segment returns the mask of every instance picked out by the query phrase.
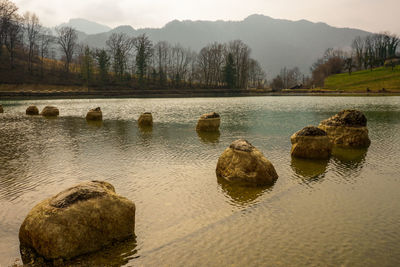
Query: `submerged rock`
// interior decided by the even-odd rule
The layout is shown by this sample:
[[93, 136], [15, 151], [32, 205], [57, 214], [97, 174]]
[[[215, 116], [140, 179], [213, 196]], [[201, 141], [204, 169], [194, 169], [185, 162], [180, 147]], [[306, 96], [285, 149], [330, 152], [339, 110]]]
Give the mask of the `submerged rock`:
[[291, 151], [291, 155], [295, 157], [313, 159], [326, 159], [330, 157], [332, 150], [332, 145], [328, 137], [326, 132], [316, 127], [312, 126], [308, 126], [295, 133], [291, 136], [291, 140], [292, 146]]
[[278, 176], [272, 163], [266, 159], [266, 157], [256, 148], [247, 141], [243, 139], [240, 139], [235, 141], [223, 152], [218, 161], [216, 171], [217, 177], [225, 179], [229, 181], [236, 181], [258, 185], [272, 185], [277, 180]]
[[150, 112], [146, 112], [141, 114], [138, 120], [138, 125], [140, 126], [149, 127], [147, 126], [152, 126], [153, 124], [153, 118], [151, 113]]
[[198, 131], [212, 132], [217, 131], [219, 130], [220, 122], [220, 116], [218, 113], [212, 112], [211, 113], [207, 113], [202, 115], [199, 119], [197, 124], [196, 129]]
[[26, 115], [39, 115], [39, 109], [35, 106], [29, 106], [26, 110]]
[[21, 248], [28, 248], [32, 249], [41, 256], [48, 260], [60, 259], [69, 259], [84, 254], [100, 250], [116, 241], [121, 241], [130, 238], [134, 236], [135, 216], [135, 206], [133, 202], [116, 194], [113, 186], [106, 182], [96, 181], [92, 181], [77, 185], [61, 192], [58, 194], [37, 204], [29, 213], [22, 224], [19, 231], [19, 239], [21, 244]]
[[59, 111], [58, 108], [57, 108], [53, 106], [47, 106], [42, 110], [41, 115], [43, 116], [50, 117], [54, 117], [59, 115]]
[[367, 120], [365, 116], [362, 112], [355, 110], [343, 110], [337, 114], [321, 122], [318, 128], [319, 128], [325, 131], [333, 144], [346, 147], [360, 147], [358, 148], [367, 147], [370, 145], [370, 140], [368, 134], [367, 124]]
[[0, 113], [3, 113], [4, 111], [3, 107], [0, 103]]
[[97, 108], [89, 110], [86, 116], [86, 120], [91, 121], [101, 121], [102, 119], [102, 112], [100, 107], [97, 107]]

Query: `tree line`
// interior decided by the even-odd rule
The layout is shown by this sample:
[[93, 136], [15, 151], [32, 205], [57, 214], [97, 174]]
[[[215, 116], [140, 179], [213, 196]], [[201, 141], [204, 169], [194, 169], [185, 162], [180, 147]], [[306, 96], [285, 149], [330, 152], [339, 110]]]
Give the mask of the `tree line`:
[[211, 43], [197, 52], [177, 44], [173, 45], [164, 41], [153, 43], [146, 34], [135, 37], [131, 37], [123, 33], [112, 33], [108, 39], [104, 48], [94, 48], [78, 43], [78, 32], [70, 27], [61, 27], [56, 29], [54, 34], [48, 29], [42, 26], [37, 16], [29, 12], [19, 16], [17, 6], [9, 0], [0, 0], [0, 81], [4, 83], [38, 83], [61, 84], [83, 84], [95, 87], [163, 88], [221, 88], [240, 89], [252, 87], [263, 88], [266, 84], [266, 74], [257, 60], [251, 58], [251, 49], [240, 40], [235, 40], [225, 43]]
[[394, 34], [391, 34], [386, 32], [386, 33], [373, 34], [362, 37], [356, 37], [351, 44], [351, 49], [348, 51], [330, 48], [325, 51], [324, 55], [315, 62], [311, 68], [312, 76], [312, 83], [316, 86], [323, 86], [325, 78], [331, 75], [346, 72], [350, 75], [355, 70], [364, 70], [368, 69], [372, 71], [375, 67], [388, 66], [393, 69], [395, 64], [400, 62], [397, 52], [400, 42], [400, 38]]
[[311, 77], [302, 74], [297, 67], [290, 68], [284, 67], [276, 77], [272, 79], [270, 86], [273, 91], [278, 91], [284, 89], [291, 88], [295, 89], [302, 88], [323, 87], [325, 78], [331, 75], [347, 72], [350, 76], [354, 70], [364, 70], [368, 69], [372, 71], [375, 67], [387, 66], [393, 69], [396, 64], [400, 64], [400, 57], [397, 53], [400, 43], [400, 38], [394, 34], [387, 33], [371, 34], [364, 37], [357, 37], [352, 41], [350, 50], [345, 50], [329, 48], [325, 51], [322, 57], [318, 58], [316, 62], [310, 67]]

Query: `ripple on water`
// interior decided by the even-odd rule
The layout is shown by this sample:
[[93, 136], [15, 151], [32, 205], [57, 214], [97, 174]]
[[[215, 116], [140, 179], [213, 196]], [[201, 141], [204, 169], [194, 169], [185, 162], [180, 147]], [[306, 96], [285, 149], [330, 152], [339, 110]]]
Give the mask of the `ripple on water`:
[[[94, 257], [92, 265], [120, 264], [133, 265], [231, 265], [337, 265], [357, 266], [374, 265], [396, 266], [399, 262], [399, 196], [400, 106], [400, 98], [261, 97], [257, 98], [138, 99], [16, 101], [3, 103], [7, 111], [0, 119], [0, 265], [9, 265], [19, 256], [18, 229], [25, 216], [37, 202], [82, 181], [97, 179], [111, 182], [118, 193], [136, 202], [136, 240], [123, 246]], [[366, 150], [336, 150], [328, 162], [293, 160], [290, 155], [290, 135], [307, 125], [315, 124], [345, 108], [357, 108], [366, 113], [372, 145]], [[245, 138], [258, 148], [274, 165], [279, 177], [273, 187], [257, 188], [240, 187], [217, 179], [215, 169], [218, 158], [230, 143], [238, 138]], [[220, 133], [202, 135], [194, 130], [200, 114], [215, 111], [221, 114]], [[60, 108], [60, 117], [55, 119], [24, 116], [25, 108], [33, 103], [41, 109], [50, 104]], [[84, 118], [88, 109], [98, 106], [102, 108], [104, 119], [101, 124], [89, 124]], [[143, 111], [152, 111], [155, 125], [150, 129], [138, 128], [136, 119]]]

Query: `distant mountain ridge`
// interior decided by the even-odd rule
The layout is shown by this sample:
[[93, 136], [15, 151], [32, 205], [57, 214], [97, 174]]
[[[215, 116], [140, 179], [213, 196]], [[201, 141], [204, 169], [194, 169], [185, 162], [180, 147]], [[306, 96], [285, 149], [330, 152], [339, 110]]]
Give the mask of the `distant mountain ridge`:
[[[365, 36], [371, 33], [362, 30], [346, 28], [338, 28], [330, 26], [325, 23], [315, 23], [305, 20], [293, 21], [273, 18], [262, 15], [252, 15], [241, 21], [196, 21], [186, 20], [182, 21], [174, 20], [168, 23], [163, 28], [153, 28], [135, 29], [130, 26], [120, 26], [106, 32], [80, 36], [80, 41], [94, 47], [105, 47], [106, 41], [113, 32], [122, 32], [132, 36], [137, 36], [144, 33], [148, 35], [153, 42], [166, 41], [172, 44], [179, 43], [185, 47], [198, 51], [203, 47], [212, 42], [226, 42], [237, 39], [242, 39], [252, 50], [252, 57], [258, 60], [267, 72], [269, 79], [278, 74], [281, 68], [298, 66], [303, 73], [308, 74], [311, 66], [323, 53], [327, 48], [350, 48], [353, 39], [358, 36]], [[81, 31], [85, 30], [77, 28]]]
[[74, 19], [70, 19], [69, 22], [61, 24], [58, 27], [68, 26], [76, 29], [77, 30], [89, 35], [92, 34], [96, 34], [110, 31], [113, 28], [107, 27], [109, 26], [104, 25], [84, 19], [80, 18], [76, 18]]

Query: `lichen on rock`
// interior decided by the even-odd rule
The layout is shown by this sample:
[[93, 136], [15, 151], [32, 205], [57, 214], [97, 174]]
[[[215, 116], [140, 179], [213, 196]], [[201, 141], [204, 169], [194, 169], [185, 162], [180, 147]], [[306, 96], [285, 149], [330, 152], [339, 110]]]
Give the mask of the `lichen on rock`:
[[26, 110], [26, 115], [39, 115], [39, 109], [35, 106], [29, 106]]
[[295, 133], [291, 137], [292, 148], [291, 151], [291, 155], [295, 157], [313, 159], [326, 159], [330, 157], [332, 150], [332, 144], [329, 139], [326, 132], [314, 126], [308, 126]]
[[363, 113], [357, 110], [352, 110], [348, 109], [350, 110], [343, 110], [341, 111], [337, 114], [321, 122], [321, 124], [323, 124], [329, 126], [337, 126], [358, 127], [366, 127], [367, 125], [367, 119]]
[[133, 202], [123, 197], [116, 194], [113, 186], [106, 182], [96, 181], [92, 181], [77, 185], [61, 192], [58, 194], [37, 204], [29, 213], [20, 227], [19, 236], [22, 252], [24, 248], [32, 249], [39, 255], [48, 260], [61, 259], [68, 259], [88, 253], [100, 250], [116, 241], [122, 241], [134, 236], [135, 216], [135, 206]]
[[246, 140], [240, 139], [233, 142], [222, 154], [219, 158], [216, 169], [216, 173], [217, 177], [225, 179], [231, 182], [241, 182], [256, 185], [271, 185], [277, 180], [278, 176], [271, 162], [256, 148]]
[[138, 120], [138, 125], [141, 127], [149, 127], [153, 126], [153, 120], [152, 113], [149, 112], [145, 112], [141, 114]]
[[102, 112], [100, 107], [99, 107], [89, 110], [86, 116], [86, 120], [91, 121], [101, 121], [102, 119]]
[[215, 112], [210, 112], [212, 113], [208, 113], [201, 115], [196, 126], [196, 130], [199, 131], [210, 132], [214, 132], [219, 130], [220, 122], [220, 116], [219, 114]]
[[319, 128], [325, 131], [333, 144], [345, 147], [361, 148], [369, 146], [371, 142], [368, 135], [367, 123], [367, 119], [363, 113], [359, 111], [355, 110], [343, 110], [337, 114], [321, 122], [318, 128]]
[[42, 110], [41, 115], [47, 117], [55, 117], [59, 115], [59, 111], [58, 108], [57, 108], [53, 106], [47, 106]]

